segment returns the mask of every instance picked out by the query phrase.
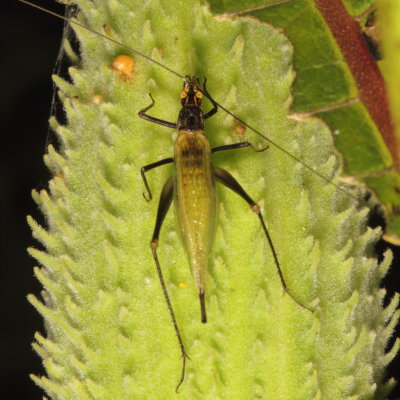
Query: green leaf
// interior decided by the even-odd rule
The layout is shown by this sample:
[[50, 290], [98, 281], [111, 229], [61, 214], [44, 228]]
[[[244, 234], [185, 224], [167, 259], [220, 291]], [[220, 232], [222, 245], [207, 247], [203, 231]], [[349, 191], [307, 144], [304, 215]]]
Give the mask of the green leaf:
[[[382, 36], [382, 48], [386, 58], [385, 69], [385, 76], [387, 84], [388, 96], [390, 100], [394, 126], [395, 130], [395, 137], [392, 142], [392, 146], [399, 156], [400, 154], [400, 58], [398, 48], [398, 44], [400, 40], [400, 31], [398, 22], [400, 19], [400, 3], [394, 0], [377, 0], [379, 28]], [[400, 242], [390, 234], [390, 232], [400, 232], [400, 209], [399, 205], [400, 201], [400, 179], [399, 174], [395, 171], [388, 171], [385, 175], [384, 179], [390, 183], [385, 187], [386, 194], [392, 198], [386, 203], [390, 205], [387, 210], [387, 218], [390, 224], [390, 229], [389, 234], [387, 239], [397, 244]], [[389, 190], [393, 188], [396, 190]]]
[[343, 2], [347, 10], [352, 17], [356, 17], [360, 15], [370, 8], [369, 7], [373, 6], [373, 0], [343, 0]]
[[[294, 46], [294, 64], [296, 76], [293, 86], [294, 99], [291, 108], [294, 117], [299, 118], [315, 115], [324, 120], [334, 132], [340, 135], [335, 138], [335, 145], [344, 158], [344, 174], [368, 186], [382, 204], [386, 217], [385, 239], [393, 243], [400, 244], [399, 218], [400, 198], [398, 191], [400, 184], [400, 168], [399, 135], [390, 123], [390, 118], [383, 80], [372, 57], [369, 53], [362, 32], [368, 10], [371, 10], [372, 0], [339, 0], [294, 0], [280, 1], [249, 2], [240, 9], [237, 2], [223, 2], [224, 8], [218, 0], [212, 2], [215, 12], [244, 17], [249, 15], [274, 26], [282, 28]], [[391, 47], [386, 53], [390, 59], [387, 64], [391, 66], [397, 65], [395, 42], [396, 19], [391, 12], [382, 11], [382, 15], [390, 16], [392, 23], [384, 23]], [[394, 99], [399, 92], [397, 83], [398, 69], [390, 67], [392, 79], [388, 89]], [[375, 180], [367, 178], [380, 177], [388, 186], [385, 197], [379, 187], [374, 184]], [[400, 102], [394, 100], [392, 114], [395, 125], [398, 111]], [[382, 1], [382, 7], [388, 9], [395, 7]], [[353, 17], [363, 21], [359, 25]], [[389, 32], [392, 25], [393, 33]]]
[[[171, 211], [161, 231], [159, 255], [171, 301], [190, 358], [179, 399], [317, 399], [384, 398], [394, 382], [384, 383], [384, 368], [396, 351], [385, 354], [385, 346], [395, 327], [398, 296], [384, 309], [382, 303], [385, 292], [378, 287], [390, 264], [390, 252], [379, 266], [372, 250], [381, 232], [366, 227], [368, 210], [359, 199], [359, 190], [346, 187], [347, 194], [338, 190], [273, 146], [260, 154], [247, 149], [214, 154], [213, 163], [230, 171], [260, 205], [280, 261], [286, 282], [292, 294], [316, 310], [313, 314], [301, 308], [283, 293], [272, 255], [256, 215], [233, 193], [218, 187], [220, 201], [218, 229], [210, 261], [206, 303], [210, 322], [201, 324], [197, 294], [187, 260], [179, 242]], [[34, 270], [44, 289], [41, 300], [30, 294], [29, 299], [45, 319], [46, 335], [37, 334], [34, 347], [44, 361], [47, 377], [32, 377], [52, 399], [175, 399], [175, 388], [180, 378], [181, 356], [149, 248], [158, 202], [145, 203], [140, 167], [171, 156], [176, 132], [140, 119], [136, 113], [150, 103], [149, 91], [157, 102], [150, 114], [174, 122], [178, 116], [182, 81], [138, 56], [132, 77], [125, 77], [109, 67], [115, 57], [124, 53], [133, 56], [127, 50], [77, 27], [81, 50], [81, 64], [70, 69], [72, 84], [56, 78], [63, 93], [68, 125], [55, 125], [61, 144], [57, 151], [51, 146], [45, 159], [54, 176], [48, 190], [33, 194], [49, 222], [46, 230], [29, 218], [35, 236], [47, 249], [30, 251], [43, 267]], [[103, 1], [78, 0], [81, 11], [78, 18], [82, 23], [138, 50], [180, 73], [208, 77], [208, 89], [215, 99], [328, 178], [337, 179], [340, 163], [326, 125], [316, 118], [298, 122], [288, 117], [294, 73], [291, 62], [294, 48], [286, 36], [273, 27], [250, 18], [232, 20], [213, 17], [204, 3], [195, 0]], [[206, 122], [206, 133], [213, 147], [237, 141], [238, 122], [221, 111]], [[158, 194], [172, 170], [167, 165], [147, 174], [153, 193]], [[267, 143], [248, 129], [243, 138], [260, 147]], [[212, 106], [205, 100], [204, 110]]]

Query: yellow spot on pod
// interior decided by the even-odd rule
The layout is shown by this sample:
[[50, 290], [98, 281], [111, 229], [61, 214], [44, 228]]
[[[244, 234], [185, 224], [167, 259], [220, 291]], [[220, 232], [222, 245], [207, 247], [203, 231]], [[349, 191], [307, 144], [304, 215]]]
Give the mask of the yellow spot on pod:
[[106, 24], [103, 25], [103, 30], [106, 35], [111, 36], [112, 32], [110, 25]]
[[64, 184], [66, 184], [65, 175], [61, 172], [60, 172], [56, 174], [56, 177], [61, 180]]
[[118, 55], [112, 62], [110, 66], [110, 68], [118, 72], [118, 73], [120, 77], [123, 81], [128, 81], [132, 79], [133, 77], [133, 73], [135, 62], [135, 61], [132, 57], [125, 55]]
[[92, 97], [92, 103], [98, 105], [102, 104], [104, 101], [104, 97], [102, 96], [103, 95], [97, 94]]
[[235, 127], [235, 133], [238, 135], [242, 135], [246, 132], [246, 128], [245, 126], [241, 124], [237, 124]]

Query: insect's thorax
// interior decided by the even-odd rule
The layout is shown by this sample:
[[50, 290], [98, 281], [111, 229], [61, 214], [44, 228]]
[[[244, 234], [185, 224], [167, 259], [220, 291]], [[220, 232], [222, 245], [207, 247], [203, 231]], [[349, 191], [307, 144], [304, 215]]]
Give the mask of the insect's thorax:
[[190, 131], [203, 130], [204, 128], [204, 120], [203, 113], [200, 107], [193, 105], [183, 106], [179, 114], [177, 126], [179, 131], [184, 130]]

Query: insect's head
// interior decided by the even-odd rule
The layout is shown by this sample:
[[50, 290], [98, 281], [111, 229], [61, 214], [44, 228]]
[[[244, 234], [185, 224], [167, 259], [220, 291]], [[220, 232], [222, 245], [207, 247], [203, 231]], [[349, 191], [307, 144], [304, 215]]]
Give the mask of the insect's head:
[[195, 76], [191, 77], [186, 75], [181, 96], [181, 100], [182, 106], [188, 106], [192, 105], [200, 107], [201, 105], [202, 94], [198, 88], [199, 82], [198, 78]]

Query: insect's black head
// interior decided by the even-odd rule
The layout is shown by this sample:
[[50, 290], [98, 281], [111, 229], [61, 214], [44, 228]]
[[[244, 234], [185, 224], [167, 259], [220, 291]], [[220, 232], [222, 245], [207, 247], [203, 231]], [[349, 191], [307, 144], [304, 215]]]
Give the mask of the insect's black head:
[[201, 105], [202, 94], [198, 88], [199, 81], [197, 77], [186, 77], [183, 87], [183, 91], [181, 93], [181, 100], [182, 106], [193, 106], [200, 107]]
[[204, 130], [204, 120], [203, 113], [201, 109], [201, 104], [202, 94], [198, 88], [199, 80], [195, 77], [186, 77], [181, 95], [182, 108], [179, 115], [177, 125], [179, 130]]

